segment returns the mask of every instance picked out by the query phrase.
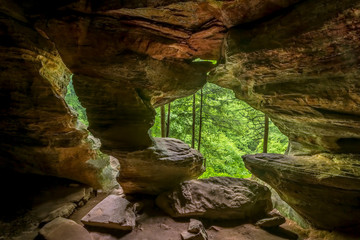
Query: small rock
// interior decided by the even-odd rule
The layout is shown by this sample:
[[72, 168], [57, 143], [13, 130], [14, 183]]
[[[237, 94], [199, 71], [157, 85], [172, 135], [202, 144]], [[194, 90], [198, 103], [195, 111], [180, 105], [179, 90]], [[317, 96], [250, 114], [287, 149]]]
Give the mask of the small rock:
[[260, 227], [265, 228], [277, 227], [282, 224], [286, 221], [284, 217], [280, 216], [276, 216], [274, 217], [262, 219], [258, 221], [254, 224]]
[[204, 235], [202, 232], [196, 233], [198, 234], [191, 233], [187, 231], [185, 231], [181, 233], [181, 236], [182, 240], [207, 240], [208, 238], [206, 233], [206, 231]]
[[87, 230], [75, 222], [71, 220], [59, 217], [44, 226], [40, 231], [40, 235], [47, 240], [91, 240], [92, 238]]
[[141, 213], [141, 211], [142, 211], [144, 207], [144, 203], [140, 202], [135, 202], [137, 203], [134, 203], [133, 207], [136, 214]]
[[201, 221], [194, 219], [190, 219], [189, 227], [188, 228], [188, 232], [192, 233], [196, 233], [195, 234], [200, 232], [201, 230], [205, 230], [203, 225]]
[[170, 230], [171, 228], [171, 227], [165, 224], [160, 224], [160, 228], [164, 229], [165, 230]]
[[267, 214], [269, 217], [273, 217], [280, 216], [282, 217], [281, 213], [276, 209], [275, 208]]
[[117, 195], [110, 195], [107, 197], [93, 208], [90, 212], [81, 219], [82, 223], [86, 225], [99, 227], [112, 228], [122, 230], [132, 230], [135, 226], [135, 221], [136, 217], [131, 204], [129, 201]]
[[211, 230], [213, 230], [218, 232], [219, 230], [220, 232], [220, 228], [216, 226], [212, 226], [208, 229]]
[[181, 233], [181, 236], [183, 240], [207, 240], [208, 238], [208, 236], [204, 227], [201, 221], [194, 219], [190, 219], [189, 228], [188, 226], [188, 231], [186, 232]]
[[125, 196], [124, 192], [122, 188], [118, 188], [114, 189], [111, 193], [111, 194], [116, 195], [123, 197]]
[[60, 217], [64, 217], [64, 218], [68, 217], [73, 213], [76, 208], [76, 204], [72, 203], [65, 203], [49, 213], [46, 218], [45, 218], [40, 221], [44, 223], [49, 222], [56, 218]]

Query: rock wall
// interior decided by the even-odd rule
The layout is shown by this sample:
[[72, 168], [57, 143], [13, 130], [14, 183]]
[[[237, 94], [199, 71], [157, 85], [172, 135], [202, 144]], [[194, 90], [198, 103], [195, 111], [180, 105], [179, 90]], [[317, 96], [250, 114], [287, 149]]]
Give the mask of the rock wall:
[[[220, 65], [210, 74], [209, 81], [233, 90], [238, 98], [267, 114], [290, 140], [290, 155], [310, 155], [320, 153], [331, 153], [330, 161], [322, 161], [318, 171], [322, 173], [328, 173], [328, 166], [338, 159], [358, 159], [360, 139], [360, 88], [359, 83], [360, 39], [360, 1], [311, 0], [193, 1], [168, 0], [114, 1], [85, 1], [69, 0], [65, 1], [25, 0], [10, 1], [0, 0], [0, 84], [1, 88], [0, 135], [0, 165], [20, 171], [52, 175], [74, 179], [97, 187], [101, 186], [99, 174], [104, 170], [103, 160], [97, 161], [96, 152], [87, 140], [87, 132], [77, 127], [76, 120], [63, 99], [66, 85], [72, 72], [76, 91], [82, 104], [86, 107], [90, 124], [89, 130], [102, 141], [102, 151], [120, 158], [124, 166], [130, 166], [129, 162], [134, 155], [141, 160], [143, 155], [132, 154], [152, 149], [156, 145], [147, 132], [154, 120], [154, 107], [163, 105], [175, 99], [193, 94], [205, 84], [208, 72], [213, 68], [211, 64], [202, 62], [192, 62], [196, 58], [220, 60]], [[308, 203], [320, 203], [305, 194], [302, 199], [307, 204], [299, 205], [294, 199], [289, 187], [280, 187], [275, 183], [288, 181], [280, 170], [270, 179], [263, 177], [290, 205], [316, 226], [327, 228], [338, 227], [338, 223], [324, 222], [317, 218], [319, 212], [305, 211]], [[314, 181], [307, 190], [315, 197], [323, 190], [322, 182]], [[356, 208], [350, 201], [333, 211], [347, 211], [347, 205]], [[322, 210], [324, 214], [337, 205], [327, 202]], [[344, 189], [331, 184], [330, 188], [335, 194], [340, 194]], [[261, 165], [254, 164], [250, 167], [254, 173], [259, 175]], [[300, 180], [290, 188], [300, 189], [302, 184]], [[358, 197], [358, 188], [349, 190]], [[304, 159], [298, 158], [299, 164], [306, 163]], [[145, 175], [144, 171], [137, 169], [138, 174]], [[295, 171], [295, 165], [289, 168]]]
[[359, 159], [360, 143], [360, 92], [359, 65], [360, 1], [340, 1], [323, 0], [319, 1], [303, 1], [277, 16], [260, 22], [236, 27], [230, 30], [224, 43], [224, 61], [212, 73], [209, 81], [233, 90], [238, 98], [267, 114], [279, 128], [290, 140], [289, 156], [257, 155], [243, 157], [247, 167], [257, 177], [270, 184], [288, 204], [315, 227], [330, 229], [354, 226], [359, 224], [356, 218], [359, 205], [357, 200], [360, 196], [359, 190], [356, 186], [359, 178], [357, 168]]
[[64, 96], [66, 92], [66, 87], [70, 80], [71, 73], [63, 63], [53, 43], [42, 36], [39, 32], [32, 28], [29, 22], [19, 14], [16, 19], [1, 12], [0, 29], [1, 34], [0, 47], [0, 60], [1, 64], [0, 79], [1, 90], [0, 95], [1, 102], [0, 121], [0, 167], [5, 168], [11, 168], [21, 172], [27, 172], [64, 177], [82, 182], [98, 188], [104, 187], [99, 177], [102, 169], [97, 168], [86, 161], [97, 158], [96, 152], [92, 148], [91, 142], [87, 141], [88, 131], [77, 126], [77, 119], [64, 101]]
[[360, 135], [360, 117], [359, 52], [360, 41], [358, 37], [360, 29], [359, 1], [340, 1], [323, 0], [314, 2], [308, 1], [298, 5], [287, 13], [260, 24], [234, 28], [228, 34], [225, 43], [225, 62], [214, 71], [210, 81], [224, 87], [233, 89], [238, 98], [247, 102], [253, 107], [262, 111], [268, 115], [284, 134], [288, 136], [291, 142], [291, 153], [302, 153], [331, 152], [337, 153], [359, 152]]

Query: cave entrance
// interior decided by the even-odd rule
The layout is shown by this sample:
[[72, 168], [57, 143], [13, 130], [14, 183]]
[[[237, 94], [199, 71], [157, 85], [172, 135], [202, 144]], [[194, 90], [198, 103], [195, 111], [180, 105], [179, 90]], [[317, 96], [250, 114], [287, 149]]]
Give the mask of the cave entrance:
[[[191, 146], [193, 136], [193, 110], [195, 110], [195, 128], [194, 145], [197, 150], [200, 145], [200, 151], [206, 159], [206, 172], [199, 178], [206, 178], [216, 176], [225, 176], [241, 178], [251, 177], [250, 173], [245, 167], [241, 156], [245, 154], [252, 154], [263, 152], [265, 121], [265, 117], [264, 113], [254, 109], [246, 103], [236, 98], [231, 90], [223, 88], [211, 83], [207, 83], [202, 90], [202, 110], [201, 109], [201, 90], [195, 93], [195, 106], [194, 103], [194, 96], [178, 99], [165, 106], [165, 127], [169, 137], [180, 139]], [[269, 120], [268, 153], [284, 153], [288, 145], [288, 138], [280, 132], [278, 128]], [[155, 125], [151, 128], [151, 132], [154, 137], [161, 137], [161, 107], [157, 107]], [[201, 130], [200, 136], [200, 111], [202, 111]], [[199, 135], [201, 140], [199, 146]]]

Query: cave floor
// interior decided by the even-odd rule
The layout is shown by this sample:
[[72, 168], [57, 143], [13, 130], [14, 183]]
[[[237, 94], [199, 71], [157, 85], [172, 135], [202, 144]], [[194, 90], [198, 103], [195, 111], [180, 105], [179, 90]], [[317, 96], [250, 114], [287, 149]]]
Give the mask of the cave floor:
[[[180, 233], [187, 230], [189, 219], [180, 219], [174, 220], [159, 209], [154, 203], [153, 197], [149, 196], [131, 196], [126, 198], [132, 202], [140, 202], [144, 203], [144, 207], [137, 217], [137, 227], [131, 232], [125, 233], [108, 229], [103, 229], [86, 227], [90, 232], [94, 240], [153, 240], [181, 240]], [[295, 239], [304, 239], [297, 233], [293, 232], [290, 221], [284, 224], [276, 230], [266, 231], [252, 224], [235, 221], [212, 222], [202, 220], [208, 234], [209, 240], [272, 240]], [[86, 205], [76, 211], [76, 212], [69, 218], [82, 225], [80, 220], [84, 216], [99, 202], [107, 196], [103, 193], [99, 193], [96, 197], [90, 199]]]
[[[8, 172], [0, 172], [0, 188], [2, 192], [0, 204], [0, 240], [27, 240], [38, 239], [38, 230], [44, 225], [38, 220], [56, 208], [55, 215], [60, 214], [65, 217], [63, 210], [74, 212], [68, 217], [83, 226], [80, 220], [92, 209], [108, 195], [102, 192], [91, 198], [83, 205], [82, 201], [78, 202], [75, 209], [68, 209], [69, 201], [71, 207], [77, 199], [83, 198], [83, 189], [89, 189], [72, 181], [42, 176], [25, 175]], [[180, 234], [188, 229], [189, 219], [174, 219], [170, 217], [155, 205], [153, 196], [139, 195], [125, 197], [132, 203], [142, 203], [144, 207], [137, 213], [137, 224], [133, 232], [123, 232], [116, 230], [86, 227], [94, 240], [181, 240]], [[360, 239], [359, 233], [355, 236], [341, 233], [303, 229], [293, 222], [289, 220], [278, 228], [266, 231], [250, 223], [244, 223], [237, 221], [226, 221], [219, 222], [202, 220], [208, 234], [209, 240], [278, 240], [287, 239], [310, 240], [351, 240]], [[20, 234], [19, 237], [8, 237]], [[62, 212], [57, 212], [59, 208]]]

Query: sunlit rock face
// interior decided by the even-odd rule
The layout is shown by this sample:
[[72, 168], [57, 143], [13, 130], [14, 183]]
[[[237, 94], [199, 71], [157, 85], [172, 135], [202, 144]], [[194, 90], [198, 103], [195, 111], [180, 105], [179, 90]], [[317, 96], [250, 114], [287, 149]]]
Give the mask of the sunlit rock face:
[[359, 36], [360, 30], [360, 8], [359, 1], [337, 1], [323, 0], [321, 1], [309, 1], [299, 4], [287, 13], [259, 24], [245, 27], [237, 27], [231, 30], [225, 41], [225, 62], [214, 71], [210, 81], [227, 88], [233, 89], [237, 97], [247, 102], [252, 106], [268, 114], [281, 131], [288, 136], [291, 141], [291, 153], [302, 153], [331, 152], [337, 153], [360, 152], [360, 134], [360, 72], [359, 68], [360, 44]]
[[323, 229], [329, 229], [360, 226], [360, 221], [358, 216], [360, 215], [360, 169], [359, 165], [360, 159], [360, 155], [339, 154], [335, 155], [331, 154], [320, 154], [309, 156], [289, 156], [277, 154], [257, 154], [243, 156], [246, 167], [256, 176], [266, 182], [278, 192], [281, 198], [285, 201], [314, 226]]
[[0, 97], [1, 101], [0, 122], [0, 167], [12, 168], [18, 171], [58, 176], [76, 180], [98, 188], [102, 187], [99, 177], [100, 170], [85, 162], [96, 157], [96, 155], [87, 139], [87, 130], [77, 128], [76, 117], [69, 109], [63, 98], [66, 91], [66, 86], [70, 79], [70, 72], [63, 63], [52, 42], [44, 38], [40, 34], [30, 27], [28, 22], [24, 22], [3, 16], [0, 21], [0, 60], [1, 64], [0, 79]]

